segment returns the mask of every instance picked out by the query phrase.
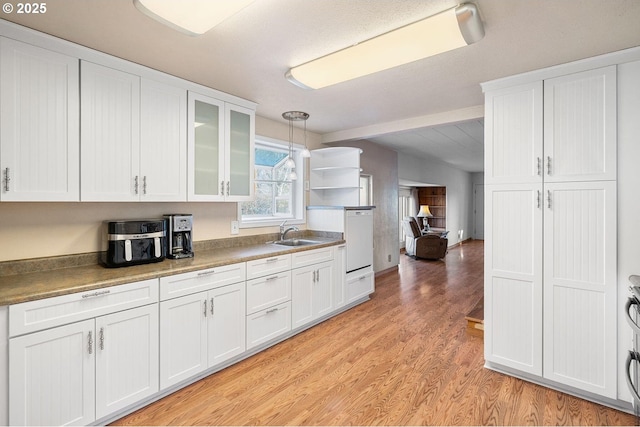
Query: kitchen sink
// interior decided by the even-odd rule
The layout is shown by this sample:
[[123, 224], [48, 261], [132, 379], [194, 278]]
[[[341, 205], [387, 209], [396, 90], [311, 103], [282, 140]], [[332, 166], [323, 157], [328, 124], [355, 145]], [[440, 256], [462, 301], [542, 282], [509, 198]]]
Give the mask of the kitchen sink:
[[274, 241], [274, 244], [289, 246], [301, 246], [317, 244], [322, 243], [317, 241], [304, 239], [289, 239], [285, 240], [282, 240]]

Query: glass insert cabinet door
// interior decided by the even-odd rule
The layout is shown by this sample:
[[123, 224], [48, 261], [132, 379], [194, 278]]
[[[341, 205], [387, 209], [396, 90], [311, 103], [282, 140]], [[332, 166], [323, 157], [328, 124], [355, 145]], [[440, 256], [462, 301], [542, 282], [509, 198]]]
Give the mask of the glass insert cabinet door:
[[188, 200], [193, 201], [250, 201], [254, 194], [254, 162], [255, 114], [254, 110], [232, 104], [190, 91], [188, 108], [189, 124], [188, 146], [189, 168], [189, 191]]
[[189, 92], [188, 118], [189, 122], [188, 148], [189, 168], [189, 200], [213, 201], [218, 200], [224, 200], [224, 187], [225, 183], [224, 168], [225, 161], [224, 144], [224, 102], [219, 100], [195, 93]]
[[228, 184], [228, 188], [225, 189], [227, 200], [244, 201], [250, 200], [254, 192], [253, 180], [254, 176], [254, 115], [253, 111], [242, 107], [230, 104], [226, 104], [226, 111], [225, 118], [228, 125], [229, 146], [228, 157], [229, 163]]

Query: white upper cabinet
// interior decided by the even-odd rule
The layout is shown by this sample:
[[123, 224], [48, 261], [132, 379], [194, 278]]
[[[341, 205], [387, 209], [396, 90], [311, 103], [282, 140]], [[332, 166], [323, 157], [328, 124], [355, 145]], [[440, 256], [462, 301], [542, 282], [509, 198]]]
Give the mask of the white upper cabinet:
[[224, 102], [219, 100], [195, 93], [189, 91], [188, 98], [188, 168], [189, 172], [188, 191], [188, 200], [193, 201], [224, 201], [225, 182], [224, 175], [225, 163], [224, 140], [225, 136], [224, 125]]
[[82, 201], [186, 201], [186, 90], [92, 63], [82, 61], [81, 113], [82, 175]]
[[1, 107], [0, 122], [0, 163], [2, 188], [0, 194], [0, 201], [79, 201], [79, 63], [78, 59], [12, 40], [0, 37], [0, 99]]
[[542, 129], [543, 123], [543, 86], [541, 81], [512, 88], [487, 93], [485, 100], [485, 184], [512, 183], [525, 183], [540, 182], [542, 177], [543, 135]]
[[140, 165], [143, 186], [141, 196], [141, 201], [186, 201], [187, 197], [187, 94], [185, 89], [171, 86], [143, 78], [141, 82], [141, 142]]
[[609, 180], [616, 180], [616, 128], [617, 124], [616, 99], [616, 66], [610, 66], [605, 68], [597, 69], [546, 80], [544, 84], [544, 163], [545, 182]]
[[227, 157], [227, 167], [225, 172], [226, 182], [225, 196], [227, 201], [247, 201], [252, 199], [254, 195], [255, 129], [255, 112], [247, 108], [227, 103], [225, 103], [225, 135], [228, 146]]
[[539, 81], [510, 88], [487, 92], [485, 102], [485, 184], [514, 183], [548, 182], [616, 180], [616, 66], [602, 68]]
[[140, 175], [140, 78], [134, 75], [99, 65], [83, 61], [81, 79], [81, 180], [82, 184], [81, 197], [82, 201], [134, 201], [139, 200], [143, 185]]
[[188, 163], [189, 167], [188, 200], [193, 201], [245, 201], [253, 198], [254, 191], [253, 180], [255, 121], [255, 112], [247, 108], [231, 104], [197, 93], [189, 92], [188, 113]]

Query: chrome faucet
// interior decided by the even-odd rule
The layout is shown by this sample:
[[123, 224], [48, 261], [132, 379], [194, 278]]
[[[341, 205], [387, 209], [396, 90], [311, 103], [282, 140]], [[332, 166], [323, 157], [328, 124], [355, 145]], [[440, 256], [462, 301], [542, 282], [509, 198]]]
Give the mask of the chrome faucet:
[[295, 226], [290, 227], [286, 229], [285, 230], [285, 225], [287, 221], [288, 220], [284, 220], [280, 225], [280, 239], [281, 241], [285, 240], [286, 234], [291, 231], [299, 231], [299, 228]]

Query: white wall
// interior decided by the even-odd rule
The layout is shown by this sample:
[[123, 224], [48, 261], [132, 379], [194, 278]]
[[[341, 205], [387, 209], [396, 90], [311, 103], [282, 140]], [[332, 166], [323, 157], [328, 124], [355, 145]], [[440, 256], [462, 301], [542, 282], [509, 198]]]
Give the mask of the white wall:
[[404, 180], [445, 186], [447, 194], [447, 217], [446, 222], [449, 233], [449, 246], [459, 243], [458, 230], [464, 230], [464, 238], [468, 238], [473, 227], [473, 188], [471, 174], [439, 162], [413, 157], [398, 152], [398, 175], [400, 180]]

